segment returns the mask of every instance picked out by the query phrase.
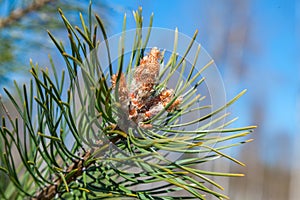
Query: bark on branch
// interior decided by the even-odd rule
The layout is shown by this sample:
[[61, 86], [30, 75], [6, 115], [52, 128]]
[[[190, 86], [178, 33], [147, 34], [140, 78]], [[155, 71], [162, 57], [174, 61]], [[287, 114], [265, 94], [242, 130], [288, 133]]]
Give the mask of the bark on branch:
[[38, 0], [36, 1], [35, 1], [27, 7], [25, 8], [14, 10], [8, 17], [0, 19], [0, 28], [2, 28], [10, 25], [14, 22], [19, 20], [24, 16], [29, 13], [33, 11], [39, 10], [40, 9], [47, 4], [56, 0]]
[[[68, 178], [66, 178], [66, 183], [68, 184], [73, 181], [75, 180], [83, 174], [84, 169], [85, 169], [89, 167], [94, 163], [92, 162], [88, 163], [90, 164], [85, 165], [85, 162], [91, 158], [92, 154], [96, 149], [95, 149], [90, 150], [85, 152], [80, 160], [74, 163], [68, 167], [67, 172], [68, 173], [74, 170], [77, 172]], [[62, 184], [63, 180], [59, 177], [54, 181], [54, 183], [43, 188], [37, 192], [35, 196], [30, 199], [32, 200], [50, 200], [54, 198], [57, 193], [57, 188]], [[116, 137], [110, 140], [110, 142], [114, 144], [119, 140], [121, 139], [121, 136], [116, 136]]]

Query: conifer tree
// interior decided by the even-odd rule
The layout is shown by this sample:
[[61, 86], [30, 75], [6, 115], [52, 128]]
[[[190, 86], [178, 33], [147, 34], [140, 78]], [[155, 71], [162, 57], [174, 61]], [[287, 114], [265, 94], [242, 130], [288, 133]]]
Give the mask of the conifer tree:
[[[41, 68], [31, 62], [31, 80], [22, 86], [15, 84], [15, 91], [4, 90], [7, 96], [20, 116], [13, 116], [1, 100], [2, 107], [5, 112], [1, 122], [0, 133], [0, 160], [1, 182], [7, 184], [0, 188], [1, 199], [155, 199], [206, 199], [209, 194], [223, 200], [229, 198], [221, 193], [222, 186], [213, 180], [213, 176], [244, 176], [237, 173], [217, 172], [201, 169], [202, 165], [220, 158], [226, 158], [240, 165], [245, 165], [222, 151], [251, 140], [242, 138], [251, 132], [254, 126], [234, 128], [229, 127], [237, 118], [227, 121], [229, 114], [224, 111], [246, 92], [243, 91], [220, 107], [216, 108], [211, 105], [204, 105], [205, 97], [200, 95], [199, 88], [206, 82], [202, 73], [214, 64], [211, 59], [203, 66], [197, 66], [197, 58], [201, 59], [202, 47], [195, 44], [197, 30], [186, 47], [184, 53], [179, 55], [177, 49], [180, 39], [178, 31], [174, 31], [173, 50], [170, 54], [159, 46], [149, 46], [153, 16], [151, 16], [149, 27], [143, 29], [142, 8], [133, 13], [136, 25], [130, 53], [124, 51], [127, 43], [126, 30], [126, 15], [124, 19], [124, 26], [117, 47], [110, 43], [103, 23], [98, 15], [93, 16], [90, 5], [87, 21], [80, 15], [81, 28], [70, 23], [60, 9], [59, 13], [68, 33], [69, 45], [60, 42], [51, 32], [47, 33], [64, 59], [65, 66], [56, 66], [50, 57], [51, 68]], [[188, 64], [187, 57], [190, 53], [194, 56], [194, 63]], [[111, 52], [116, 49], [118, 53], [117, 60], [113, 60]], [[170, 80], [177, 74], [176, 82]]]

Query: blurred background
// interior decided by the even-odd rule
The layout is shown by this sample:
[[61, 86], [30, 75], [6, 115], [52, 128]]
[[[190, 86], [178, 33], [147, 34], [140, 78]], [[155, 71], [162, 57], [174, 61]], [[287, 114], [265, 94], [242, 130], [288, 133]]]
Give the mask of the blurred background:
[[[252, 125], [258, 125], [257, 129], [248, 137], [256, 139], [253, 142], [231, 150], [230, 154], [247, 164], [245, 168], [229, 162], [220, 162], [211, 167], [225, 171], [241, 172], [247, 175], [242, 178], [221, 178], [222, 184], [227, 189], [223, 192], [228, 195], [234, 200], [299, 200], [300, 193], [300, 136], [298, 131], [300, 127], [300, 83], [299, 74], [300, 60], [299, 56], [300, 48], [300, 2], [295, 0], [267, 0], [263, 1], [255, 0], [229, 0], [225, 1], [215, 0], [206, 1], [202, 0], [181, 1], [177, 0], [160, 1], [156, 0], [150, 1], [123, 1], [119, 0], [107, 1], [93, 1], [93, 10], [104, 19], [109, 35], [121, 32], [123, 16], [127, 12], [128, 29], [135, 27], [132, 11], [142, 5], [145, 24], [149, 22], [150, 14], [154, 12], [154, 22], [153, 26], [172, 29], [178, 28], [180, 32], [192, 37], [195, 30], [199, 30], [198, 40], [215, 61], [222, 75], [228, 100], [243, 89], [247, 87], [248, 91], [230, 110], [234, 116], [240, 116], [236, 126]], [[47, 35], [47, 29], [67, 44], [67, 35], [57, 12], [58, 7], [62, 8], [64, 12], [71, 22], [79, 24], [78, 12], [82, 12], [85, 17], [89, 1], [71, 0], [0, 0], [0, 88], [3, 95], [3, 87], [12, 88], [14, 79], [21, 83], [28, 79], [29, 62], [31, 58], [42, 67], [49, 65], [48, 54], [53, 57], [58, 66], [63, 63], [59, 54]]]

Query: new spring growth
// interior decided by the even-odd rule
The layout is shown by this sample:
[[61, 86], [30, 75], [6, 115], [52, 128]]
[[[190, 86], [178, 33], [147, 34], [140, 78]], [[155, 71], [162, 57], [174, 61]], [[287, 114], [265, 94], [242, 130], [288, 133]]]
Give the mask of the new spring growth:
[[[121, 105], [122, 110], [126, 113], [128, 113], [128, 120], [132, 121], [139, 126], [143, 128], [152, 128], [152, 125], [144, 123], [165, 109], [169, 112], [176, 110], [182, 101], [182, 97], [178, 97], [167, 109], [166, 107], [172, 100], [174, 97], [174, 90], [165, 88], [159, 92], [154, 89], [158, 84], [158, 80], [160, 68], [160, 64], [159, 62], [161, 55], [159, 50], [155, 47], [151, 49], [150, 53], [142, 58], [139, 65], [136, 69], [133, 75], [133, 79], [129, 87], [127, 86], [125, 74], [121, 73], [118, 84], [119, 101]], [[112, 87], [115, 88], [117, 83], [118, 75], [116, 74], [112, 76]]]

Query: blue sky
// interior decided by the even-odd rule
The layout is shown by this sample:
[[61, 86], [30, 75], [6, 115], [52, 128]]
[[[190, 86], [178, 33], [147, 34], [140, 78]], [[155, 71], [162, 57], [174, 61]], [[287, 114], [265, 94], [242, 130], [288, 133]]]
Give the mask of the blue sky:
[[[233, 116], [240, 116], [237, 125], [248, 125], [254, 123], [258, 124], [260, 137], [256, 142], [260, 144], [265, 152], [262, 156], [263, 159], [272, 162], [277, 159], [275, 148], [287, 148], [280, 145], [280, 138], [285, 137], [290, 141], [299, 139], [299, 107], [299, 95], [300, 89], [299, 77], [300, 73], [299, 66], [300, 61], [298, 55], [300, 43], [297, 37], [300, 33], [300, 2], [295, 0], [246, 0], [242, 1], [238, 0], [223, 1], [219, 0], [191, 0], [187, 1], [177, 0], [130, 1], [116, 0], [107, 2], [109, 8], [103, 12], [107, 17], [109, 36], [121, 32], [124, 12], [127, 13], [128, 29], [135, 27], [132, 11], [142, 5], [144, 20], [147, 26], [152, 11], [154, 15], [154, 27], [174, 29], [177, 27], [181, 33], [192, 36], [195, 30], [199, 29], [198, 40], [214, 59], [222, 74], [227, 94], [229, 99], [246, 87], [249, 92], [232, 108]], [[30, 57], [43, 66], [47, 62], [47, 53], [43, 52], [29, 51], [17, 57], [27, 63]], [[42, 27], [41, 37], [33, 39], [44, 41], [47, 27]], [[13, 74], [18, 80], [24, 74]], [[262, 112], [261, 116], [257, 116], [259, 108]], [[54, 45], [49, 41], [43, 45]], [[66, 32], [61, 32], [61, 37]], [[60, 20], [58, 14], [56, 19]], [[239, 9], [234, 8], [239, 5]], [[60, 55], [51, 55], [55, 57]]]
[[[233, 108], [234, 114], [240, 117], [239, 124], [246, 125], [253, 122], [254, 106], [258, 104], [258, 108], [263, 110], [261, 121], [256, 122], [260, 127], [261, 138], [259, 142], [264, 150], [263, 159], [273, 162], [276, 157], [276, 152], [271, 144], [280, 144], [279, 138], [284, 135], [292, 140], [298, 138], [298, 111], [296, 107], [299, 97], [299, 55], [299, 40], [296, 36], [299, 32], [300, 3], [292, 0], [287, 1], [281, 0], [251, 1], [242, 3], [238, 1], [201, 1], [194, 0], [186, 1], [127, 1], [125, 5], [121, 0], [110, 3], [113, 22], [110, 28], [111, 34], [120, 32], [123, 13], [127, 11], [128, 23], [128, 28], [134, 28], [135, 24], [132, 15], [132, 10], [136, 10], [138, 6], [142, 5], [146, 25], [152, 12], [154, 13], [154, 26], [172, 29], [178, 28], [180, 32], [192, 36], [195, 30], [199, 30], [198, 40], [215, 60], [222, 73], [227, 93], [229, 98], [244, 88], [248, 88], [248, 93]], [[220, 51], [222, 56], [214, 56], [214, 52], [219, 52], [217, 48], [228, 40], [228, 29], [245, 26], [245, 44], [240, 46], [233, 42]], [[243, 62], [244, 72], [242, 75], [234, 73], [232, 58], [238, 58]], [[240, 9], [233, 10], [232, 5], [238, 2], [240, 3]], [[240, 16], [246, 19], [235, 19]]]

